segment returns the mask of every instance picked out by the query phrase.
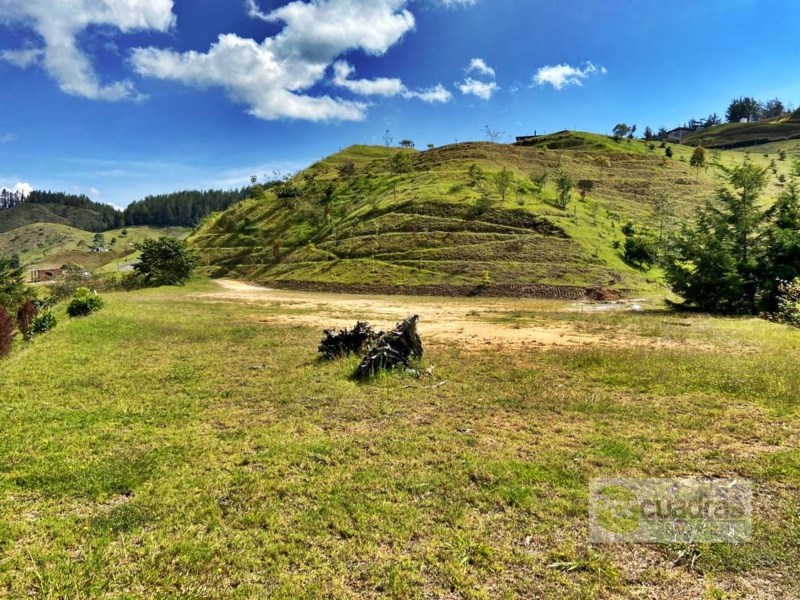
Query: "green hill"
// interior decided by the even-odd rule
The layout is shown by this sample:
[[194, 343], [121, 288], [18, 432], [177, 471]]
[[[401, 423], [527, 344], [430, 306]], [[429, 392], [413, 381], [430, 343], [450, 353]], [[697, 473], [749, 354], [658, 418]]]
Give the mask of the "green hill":
[[[620, 229], [628, 220], [643, 226], [652, 225], [654, 201], [663, 193], [674, 201], [678, 215], [687, 214], [712, 194], [721, 181], [720, 169], [695, 170], [687, 164], [693, 148], [673, 146], [674, 158], [666, 159], [663, 149], [639, 141], [615, 142], [601, 135], [565, 132], [532, 140], [526, 146], [468, 142], [421, 152], [356, 145], [313, 165], [290, 181], [209, 219], [189, 240], [201, 254], [211, 274], [233, 276], [282, 287], [357, 291], [435, 293], [553, 294], [534, 286], [556, 286], [569, 296], [579, 290], [656, 291], [658, 273], [641, 271], [623, 261], [618, 245], [625, 239]], [[555, 175], [562, 170], [577, 180], [593, 180], [594, 187], [585, 200], [574, 198], [565, 211], [556, 207]], [[494, 183], [495, 175], [504, 168], [510, 169], [515, 179], [503, 202]], [[729, 165], [742, 160], [742, 154], [715, 151], [710, 159]], [[529, 178], [532, 172], [549, 174], [548, 183], [540, 194]], [[756, 156], [752, 160], [768, 165], [768, 158]]]
[[11, 231], [0, 233], [0, 256], [19, 255], [23, 266], [30, 269], [59, 266], [67, 262], [77, 263], [91, 270], [96, 270], [106, 267], [115, 269], [118, 262], [129, 261], [135, 257], [134, 244], [148, 238], [154, 238], [163, 235], [174, 237], [186, 236], [187, 230], [183, 228], [128, 227], [124, 236], [121, 230], [114, 230], [103, 233], [107, 252], [94, 252], [90, 249], [95, 234], [64, 225], [49, 223], [37, 223], [20, 227]]
[[745, 148], [759, 146], [776, 142], [783, 142], [795, 140], [800, 143], [800, 116], [793, 114], [752, 123], [730, 123], [699, 130], [688, 135], [684, 139], [682, 143], [693, 146], [702, 146], [706, 148], [727, 149]]
[[27, 203], [16, 207], [0, 211], [0, 233], [10, 231], [28, 225], [39, 223], [52, 223], [92, 231], [103, 231], [108, 229], [107, 220], [101, 214], [89, 209], [57, 204], [49, 204]]

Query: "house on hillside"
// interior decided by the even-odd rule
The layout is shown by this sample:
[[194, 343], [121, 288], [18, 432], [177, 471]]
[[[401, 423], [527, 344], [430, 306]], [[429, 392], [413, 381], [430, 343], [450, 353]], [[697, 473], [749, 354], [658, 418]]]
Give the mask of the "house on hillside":
[[519, 144], [527, 142], [535, 139], [539, 137], [538, 135], [538, 131], [535, 131], [533, 135], [517, 136], [516, 139], [516, 143]]
[[693, 132], [691, 129], [684, 127], [680, 127], [667, 132], [667, 136], [666, 141], [673, 143], [681, 144], [683, 139], [688, 135]]
[[30, 282], [42, 282], [51, 281], [62, 275], [63, 269], [59, 267], [53, 267], [49, 268], [37, 269], [29, 271]]

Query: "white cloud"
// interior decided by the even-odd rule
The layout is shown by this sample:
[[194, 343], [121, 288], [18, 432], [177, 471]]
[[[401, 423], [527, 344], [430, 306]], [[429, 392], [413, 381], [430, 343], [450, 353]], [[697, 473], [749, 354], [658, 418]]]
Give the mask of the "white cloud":
[[[383, 55], [415, 27], [415, 18], [406, 8], [407, 0], [316, 0], [311, 3], [297, 0], [270, 12], [263, 12], [253, 0], [246, 0], [250, 16], [272, 23], [281, 22], [285, 24], [280, 32], [260, 43], [231, 34], [221, 35], [206, 53], [194, 52], [181, 53], [153, 48], [134, 50], [132, 61], [135, 70], [141, 75], [176, 81], [198, 87], [222, 87], [235, 100], [248, 106], [248, 113], [262, 119], [294, 118], [313, 121], [340, 120], [364, 120], [368, 104], [340, 98], [309, 95], [310, 90], [324, 80], [326, 71], [341, 55], [354, 50], [362, 50], [373, 57]], [[387, 96], [410, 93], [399, 79], [351, 80], [352, 66], [341, 64], [334, 68], [334, 83], [356, 94]]]
[[495, 70], [491, 67], [481, 58], [473, 58], [466, 70], [466, 74], [474, 73], [488, 77], [495, 78], [496, 74]]
[[465, 95], [473, 95], [484, 100], [490, 100], [494, 94], [499, 88], [495, 82], [483, 82], [468, 77], [459, 87], [460, 91]]
[[44, 50], [37, 48], [27, 48], [29, 49], [9, 50], [0, 51], [0, 60], [8, 62], [20, 68], [25, 68], [39, 63], [44, 55]]
[[3, 133], [5, 134], [0, 134], [0, 145], [9, 143], [14, 141], [19, 138], [16, 134], [12, 133]]
[[573, 66], [566, 64], [561, 64], [553, 66], [549, 65], [539, 68], [533, 79], [536, 85], [543, 85], [550, 84], [555, 90], [560, 90], [571, 85], [582, 86], [582, 82], [590, 76], [597, 74], [607, 74], [607, 69], [591, 62], [585, 62], [583, 68]]
[[5, 186], [2, 186], [2, 191], [10, 191], [14, 193], [21, 192], [23, 196], [27, 197], [34, 189], [30, 183], [24, 182], [17, 182], [13, 187], [9, 188]]
[[356, 94], [369, 96], [373, 95], [391, 97], [399, 95], [407, 91], [405, 86], [400, 79], [394, 78], [381, 78], [370, 80], [354, 80], [349, 78], [355, 74], [355, 70], [350, 64], [345, 61], [337, 61], [333, 66], [334, 74], [333, 83], [337, 86], [342, 87]]
[[478, 0], [436, 0], [439, 4], [447, 8], [462, 7], [473, 6], [477, 4]]
[[452, 94], [440, 84], [431, 88], [419, 90], [410, 90], [398, 78], [380, 78], [372, 80], [355, 80], [350, 78], [356, 73], [354, 67], [345, 61], [337, 61], [333, 66], [334, 74], [333, 83], [338, 86], [360, 95], [375, 95], [389, 97], [401, 95], [407, 99], [417, 99], [429, 103], [446, 103], [452, 99]]
[[427, 103], [447, 103], [452, 99], [452, 95], [442, 84], [438, 84], [431, 88], [415, 91], [409, 90], [404, 93], [404, 97], [409, 98], [415, 98]]
[[87, 57], [78, 46], [77, 36], [90, 25], [109, 25], [123, 32], [143, 30], [168, 31], [176, 20], [172, 12], [173, 0], [0, 0], [0, 21], [20, 23], [30, 27], [44, 42], [45, 46], [5, 51], [0, 55], [1, 59], [21, 67], [26, 67], [40, 63], [66, 93], [92, 99], [113, 101], [136, 96], [132, 82], [126, 80], [105, 84], [101, 82]]
[[[500, 89], [495, 81], [496, 75], [495, 70], [486, 63], [486, 61], [480, 58], [473, 58], [465, 70], [467, 76], [459, 86], [461, 93], [465, 95], [473, 95], [484, 100], [490, 100], [496, 92]], [[474, 77], [468, 76], [474, 73]], [[483, 79], [475, 79], [480, 76]]]
[[96, 197], [101, 195], [101, 193], [98, 189], [94, 187], [90, 187], [89, 190], [90, 195]]

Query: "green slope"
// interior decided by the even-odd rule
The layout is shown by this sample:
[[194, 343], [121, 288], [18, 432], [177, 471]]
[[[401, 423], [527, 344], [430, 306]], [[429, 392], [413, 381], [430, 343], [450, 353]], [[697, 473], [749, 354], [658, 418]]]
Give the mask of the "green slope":
[[[353, 290], [396, 291], [393, 286], [450, 286], [446, 292], [474, 293], [478, 287], [505, 293], [503, 287], [533, 284], [646, 292], [658, 292], [657, 273], [643, 273], [624, 262], [615, 246], [624, 239], [619, 229], [629, 220], [645, 225], [651, 223], [653, 202], [663, 192], [675, 200], [679, 214], [689, 213], [712, 194], [721, 181], [720, 169], [694, 170], [687, 165], [693, 148], [676, 146], [674, 159], [665, 159], [663, 149], [637, 141], [616, 143], [605, 136], [565, 132], [538, 139], [530, 146], [466, 143], [419, 152], [357, 145], [320, 162], [295, 177], [289, 184], [303, 194], [298, 198], [278, 198], [278, 190], [270, 190], [209, 220], [190, 239], [214, 275], [229, 275], [286, 287], [349, 287]], [[563, 169], [576, 179], [591, 179], [596, 185], [585, 201], [575, 198], [566, 211], [555, 207], [555, 174]], [[515, 181], [504, 202], [500, 202], [493, 175], [505, 167], [513, 172]], [[533, 171], [550, 173], [549, 183], [539, 195], [529, 177]], [[391, 166], [399, 153], [406, 153], [411, 171], [397, 174]], [[727, 165], [743, 159], [741, 153], [715, 153], [713, 159]], [[485, 171], [485, 179], [476, 183], [468, 174], [473, 163]], [[352, 160], [356, 174], [350, 178], [341, 175], [338, 168]], [[481, 210], [480, 198], [489, 194], [496, 204]], [[766, 157], [752, 157], [766, 165]]]
[[56, 204], [24, 204], [17, 207], [0, 211], [0, 233], [10, 231], [28, 225], [39, 223], [52, 223], [94, 231], [103, 231], [106, 227], [102, 217], [97, 213], [91, 210]]
[[694, 132], [685, 138], [682, 143], [693, 146], [701, 146], [708, 148], [729, 149], [754, 147], [777, 142], [782, 142], [794, 140], [800, 142], [800, 117], [784, 116], [755, 123], [735, 123], [725, 124]]
[[89, 250], [95, 234], [64, 225], [49, 223], [39, 223], [20, 227], [11, 231], [0, 233], [0, 256], [19, 255], [23, 266], [30, 269], [59, 266], [68, 262], [77, 263], [91, 270], [97, 270], [103, 267], [116, 268], [116, 263], [132, 259], [135, 252], [133, 245], [145, 239], [158, 237], [162, 235], [173, 237], [184, 237], [188, 230], [181, 228], [171, 228], [131, 227], [127, 228], [127, 235], [122, 236], [122, 230], [114, 230], [103, 233], [108, 252], [98, 253]]

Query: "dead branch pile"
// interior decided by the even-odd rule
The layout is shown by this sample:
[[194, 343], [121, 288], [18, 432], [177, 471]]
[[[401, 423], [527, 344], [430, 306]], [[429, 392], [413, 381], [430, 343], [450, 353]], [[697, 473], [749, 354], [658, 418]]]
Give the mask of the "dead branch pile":
[[391, 369], [397, 366], [402, 365], [410, 367], [410, 359], [421, 359], [423, 355], [423, 348], [421, 339], [417, 331], [417, 325], [419, 317], [415, 315], [397, 324], [395, 329], [380, 336], [374, 346], [369, 350], [357, 369], [356, 376], [360, 379], [368, 379], [384, 369]]
[[339, 331], [329, 330], [324, 331], [325, 336], [319, 346], [319, 351], [326, 359], [333, 360], [351, 355], [355, 353], [360, 354], [372, 346], [379, 337], [380, 333], [376, 333], [368, 323], [364, 322], [357, 322], [356, 326], [350, 330], [344, 329]]

